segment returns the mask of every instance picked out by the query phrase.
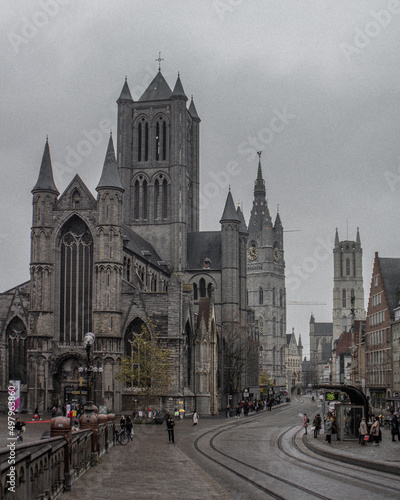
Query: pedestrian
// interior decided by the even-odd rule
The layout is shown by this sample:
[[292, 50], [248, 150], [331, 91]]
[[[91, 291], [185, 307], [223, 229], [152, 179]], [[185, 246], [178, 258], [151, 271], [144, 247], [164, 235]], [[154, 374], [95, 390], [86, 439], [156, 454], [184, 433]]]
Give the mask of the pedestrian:
[[391, 424], [391, 429], [392, 441], [395, 441], [395, 437], [397, 434], [398, 440], [399, 442], [400, 440], [399, 427], [399, 423], [398, 416], [397, 412], [395, 412], [392, 417]]
[[326, 438], [325, 438], [329, 445], [330, 443], [331, 445], [332, 427], [332, 422], [330, 418], [330, 417], [329, 413], [327, 419], [326, 417], [325, 426], [325, 430]]
[[314, 438], [317, 438], [321, 428], [321, 419], [320, 414], [316, 414], [313, 421], [314, 431]]
[[229, 404], [229, 402], [226, 407], [226, 417], [229, 418], [230, 416], [231, 408]]
[[371, 427], [371, 434], [373, 438], [374, 442], [374, 445], [377, 446], [379, 445], [380, 435], [380, 429], [379, 418], [375, 416], [375, 420], [372, 426]]
[[167, 419], [166, 423], [166, 427], [168, 432], [169, 443], [170, 442], [174, 443], [174, 429], [175, 423], [172, 417], [170, 415]]
[[236, 407], [236, 418], [240, 418], [241, 410], [241, 406], [239, 402]]
[[25, 429], [25, 423], [22, 421], [20, 421], [20, 418], [17, 418], [14, 427], [17, 432], [17, 436], [18, 436], [21, 443], [23, 442], [22, 432], [23, 433]]
[[120, 419], [120, 427], [121, 429], [125, 428], [126, 423], [126, 419], [124, 415], [122, 415]]
[[196, 411], [196, 409], [193, 410], [192, 418], [193, 426], [197, 425], [199, 420], [199, 417]]
[[128, 414], [127, 418], [126, 416], [126, 421], [125, 426], [128, 437], [131, 440], [133, 440], [133, 436], [132, 438], [133, 432], [132, 433], [133, 428], [133, 424], [131, 419]]
[[366, 443], [365, 435], [366, 437], [368, 434], [368, 430], [365, 417], [363, 417], [358, 430], [359, 432], [359, 442], [361, 445], [365, 445]]
[[307, 430], [309, 421], [309, 418], [308, 418], [306, 413], [304, 413], [303, 418], [303, 423], [302, 425], [305, 430], [304, 434], [307, 434]]

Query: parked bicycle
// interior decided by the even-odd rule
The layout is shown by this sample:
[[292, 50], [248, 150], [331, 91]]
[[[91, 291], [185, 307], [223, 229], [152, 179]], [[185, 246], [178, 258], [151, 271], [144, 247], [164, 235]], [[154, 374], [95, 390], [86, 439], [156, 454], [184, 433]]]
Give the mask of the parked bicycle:
[[117, 444], [123, 445], [127, 445], [129, 441], [129, 437], [125, 428], [120, 428], [115, 431], [116, 440]]

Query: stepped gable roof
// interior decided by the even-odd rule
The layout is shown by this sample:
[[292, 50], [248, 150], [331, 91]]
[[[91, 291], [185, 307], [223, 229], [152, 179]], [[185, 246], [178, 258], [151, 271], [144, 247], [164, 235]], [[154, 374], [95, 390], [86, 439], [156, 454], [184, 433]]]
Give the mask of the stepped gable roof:
[[106, 153], [103, 169], [100, 180], [96, 188], [97, 191], [103, 188], [111, 188], [120, 190], [124, 191], [120, 178], [118, 169], [118, 165], [116, 161], [112, 135], [110, 135], [107, 152]]
[[326, 323], [314, 322], [314, 334], [317, 335], [326, 336], [330, 335], [333, 336], [333, 323]]
[[117, 102], [123, 100], [130, 101], [134, 102], [133, 101], [129, 87], [127, 82], [127, 78], [125, 78], [125, 81], [119, 98]]
[[351, 332], [347, 331], [343, 332], [338, 340], [336, 347], [336, 355], [343, 354], [351, 354], [352, 339], [352, 335]]
[[159, 70], [157, 74], [141, 97], [139, 98], [139, 102], [149, 101], [166, 100], [170, 99], [172, 91], [162, 74]]
[[171, 274], [167, 266], [163, 262], [161, 258], [156, 251], [152, 245], [143, 238], [136, 233], [127, 225], [123, 224], [122, 226], [124, 233], [124, 246], [136, 255], [141, 259], [146, 261], [168, 274]]
[[54, 181], [53, 172], [50, 154], [48, 139], [46, 139], [45, 147], [43, 155], [40, 169], [38, 179], [36, 184], [32, 190], [32, 193], [39, 192], [41, 191], [55, 193], [58, 197], [59, 193]]
[[209, 270], [221, 270], [221, 233], [218, 231], [208, 231], [206, 232], [196, 232], [188, 233], [187, 238], [187, 265], [189, 270], [200, 270], [204, 269], [204, 263], [206, 259], [210, 259]]
[[381, 274], [384, 285], [385, 290], [390, 312], [391, 315], [394, 309], [398, 306], [400, 298], [399, 294], [400, 292], [400, 258], [384, 258], [378, 257]]
[[241, 222], [236, 211], [232, 196], [230, 189], [229, 189], [223, 214], [220, 223], [225, 222], [232, 221], [237, 222]]
[[200, 118], [198, 114], [194, 103], [193, 97], [192, 95], [191, 100], [188, 110], [192, 118], [200, 121]]

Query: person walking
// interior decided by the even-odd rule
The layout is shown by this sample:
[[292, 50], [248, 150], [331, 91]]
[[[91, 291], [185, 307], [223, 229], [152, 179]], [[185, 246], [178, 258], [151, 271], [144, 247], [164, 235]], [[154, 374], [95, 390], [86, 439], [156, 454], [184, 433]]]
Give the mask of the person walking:
[[229, 402], [226, 407], [226, 417], [229, 418], [230, 416], [231, 408], [229, 404]]
[[236, 418], [240, 418], [241, 410], [241, 406], [239, 402], [236, 407]]
[[371, 427], [371, 434], [373, 438], [374, 442], [374, 445], [377, 446], [379, 445], [380, 435], [380, 427], [379, 418], [375, 416], [375, 420], [372, 426]]
[[193, 426], [197, 425], [199, 420], [199, 417], [196, 411], [196, 409], [193, 410], [192, 418]]
[[313, 422], [314, 430], [314, 438], [317, 438], [321, 428], [321, 418], [319, 412], [314, 418]]
[[19, 419], [21, 418], [16, 418], [15, 427], [14, 427], [17, 432], [17, 438], [20, 443], [24, 442], [23, 441], [22, 433], [24, 432], [25, 424], [24, 422]]
[[395, 437], [397, 434], [398, 440], [399, 442], [400, 440], [399, 427], [399, 423], [398, 416], [397, 412], [395, 412], [392, 417], [391, 424], [391, 429], [392, 441], [395, 441]]
[[359, 443], [362, 445], [366, 445], [365, 436], [368, 435], [368, 430], [365, 417], [363, 417], [358, 430], [359, 432]]
[[131, 419], [129, 415], [126, 417], [126, 421], [125, 426], [128, 437], [132, 442], [133, 438], [133, 436], [132, 438], [133, 432], [132, 433], [133, 428], [133, 424]]
[[327, 444], [331, 444], [332, 428], [332, 422], [330, 418], [329, 413], [328, 415], [325, 422], [325, 427], [326, 441], [329, 443]]
[[172, 417], [170, 415], [167, 419], [166, 423], [166, 427], [168, 432], [169, 443], [170, 442], [174, 443], [174, 429], [175, 423]]
[[304, 413], [303, 418], [303, 422], [302, 426], [305, 430], [304, 434], [307, 434], [307, 430], [309, 421], [309, 418], [308, 418], [306, 413]]

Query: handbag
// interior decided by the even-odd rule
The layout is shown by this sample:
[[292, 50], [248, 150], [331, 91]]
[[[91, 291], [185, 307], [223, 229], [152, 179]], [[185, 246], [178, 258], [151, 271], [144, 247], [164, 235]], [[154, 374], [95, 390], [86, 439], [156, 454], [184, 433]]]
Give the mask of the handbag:
[[364, 437], [364, 441], [370, 441], [370, 436], [369, 435], [365, 435]]

